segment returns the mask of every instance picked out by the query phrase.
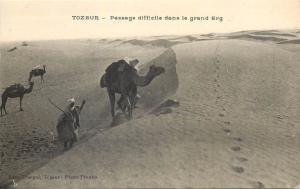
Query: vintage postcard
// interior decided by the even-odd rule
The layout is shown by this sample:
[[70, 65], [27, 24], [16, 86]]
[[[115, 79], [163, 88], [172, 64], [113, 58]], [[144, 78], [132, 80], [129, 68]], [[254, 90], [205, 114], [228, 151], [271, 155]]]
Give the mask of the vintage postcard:
[[41, 189], [65, 188], [76, 189], [117, 188], [300, 188], [300, 0], [187, 0], [183, 1], [159, 0], [0, 0], [0, 93], [1, 97], [0, 138], [0, 188]]

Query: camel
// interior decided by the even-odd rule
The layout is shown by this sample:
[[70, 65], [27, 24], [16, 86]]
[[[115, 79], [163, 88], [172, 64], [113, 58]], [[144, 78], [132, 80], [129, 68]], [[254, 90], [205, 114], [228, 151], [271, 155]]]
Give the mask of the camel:
[[[121, 110], [125, 113], [126, 107], [128, 111], [128, 117], [129, 121], [132, 117], [132, 110], [135, 104], [135, 100], [137, 92], [137, 86], [143, 87], [149, 85], [154, 78], [165, 72], [165, 68], [151, 65], [148, 72], [145, 76], [139, 76], [136, 69], [126, 63], [124, 64], [120, 63], [121, 67], [123, 66], [122, 71], [119, 70], [117, 64], [110, 64], [115, 69], [110, 71], [109, 66], [106, 70], [106, 73], [101, 77], [100, 84], [101, 88], [107, 88], [108, 95], [110, 100], [111, 108], [111, 114], [113, 119], [115, 119], [115, 112], [114, 108], [115, 104], [115, 93], [121, 94], [118, 104]], [[125, 106], [122, 106], [123, 101], [125, 104]], [[110, 81], [107, 81], [107, 77], [108, 79]], [[112, 75], [110, 76], [106, 74]]]
[[22, 101], [25, 94], [27, 94], [31, 93], [34, 85], [34, 82], [30, 82], [29, 85], [30, 85], [29, 88], [25, 88], [23, 85], [19, 84], [15, 84], [10, 86], [6, 88], [2, 95], [2, 103], [0, 108], [1, 110], [1, 116], [3, 115], [2, 112], [3, 109], [6, 115], [7, 114], [6, 107], [6, 103], [8, 98], [20, 98], [20, 111], [23, 111], [22, 105]]
[[41, 78], [41, 82], [45, 81], [44, 80], [43, 77], [46, 72], [46, 67], [47, 66], [43, 65], [43, 69], [40, 68], [40, 66], [37, 66], [33, 68], [30, 72], [28, 81], [30, 82], [33, 76], [34, 77], [40, 76]]
[[[71, 112], [64, 112], [58, 119], [57, 125], [56, 126], [59, 140], [63, 142], [64, 144], [64, 149], [66, 150], [71, 148], [74, 142], [75, 140], [76, 142], [75, 136], [77, 139], [78, 133], [78, 129], [75, 123], [75, 116], [79, 116], [85, 104], [85, 100], [83, 100], [81, 104], [81, 106], [75, 106], [74, 110]], [[76, 136], [73, 135], [75, 134]]]

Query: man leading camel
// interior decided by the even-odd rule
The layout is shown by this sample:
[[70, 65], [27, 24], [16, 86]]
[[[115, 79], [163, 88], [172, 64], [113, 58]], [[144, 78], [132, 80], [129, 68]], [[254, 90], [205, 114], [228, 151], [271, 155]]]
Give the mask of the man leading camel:
[[68, 100], [68, 104], [69, 103], [66, 107], [63, 114], [61, 115], [60, 120], [59, 122], [69, 118], [70, 117], [74, 118], [74, 128], [72, 129], [72, 133], [74, 137], [74, 140], [77, 141], [78, 141], [77, 134], [75, 132], [76, 128], [79, 127], [80, 127], [79, 120], [79, 116], [77, 112], [76, 111], [75, 100], [76, 99], [72, 98]]
[[75, 125], [77, 127], [75, 128], [80, 127], [79, 116], [76, 112], [75, 114], [76, 108], [75, 104], [75, 100], [76, 99], [72, 98], [68, 100], [69, 104], [67, 106], [65, 110], [65, 112], [67, 112], [71, 113], [75, 120]]
[[79, 117], [82, 110], [85, 104], [85, 100], [82, 101], [81, 106], [79, 106], [75, 105], [75, 100], [76, 99], [72, 98], [68, 100], [68, 104], [65, 109], [66, 110], [60, 110], [64, 113], [59, 116], [56, 126], [59, 140], [63, 142], [66, 150], [67, 149], [71, 147], [72, 147], [73, 143], [74, 142], [78, 141], [78, 127], [80, 127], [79, 122]]

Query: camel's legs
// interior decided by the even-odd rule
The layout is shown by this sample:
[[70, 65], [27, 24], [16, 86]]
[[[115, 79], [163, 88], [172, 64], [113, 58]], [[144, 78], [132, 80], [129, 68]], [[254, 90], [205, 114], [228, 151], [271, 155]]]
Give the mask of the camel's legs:
[[117, 102], [119, 107], [122, 111], [124, 114], [124, 112], [126, 108], [127, 107], [124, 107], [122, 103], [124, 100], [123, 96], [121, 95], [120, 99], [117, 101], [119, 102]]
[[7, 114], [6, 107], [7, 98], [3, 96], [2, 97], [2, 103], [0, 109], [1, 107], [1, 116], [3, 115], [2, 112], [2, 108], [4, 110], [5, 114]]
[[124, 88], [122, 89], [121, 90], [121, 94], [125, 102], [126, 103], [125, 108], [127, 108], [128, 112], [128, 119], [130, 120], [132, 117], [132, 106], [130, 98], [130, 96], [132, 92], [133, 91], [128, 91]]
[[69, 147], [70, 149], [73, 145], [73, 142], [75, 141], [71, 140], [70, 143]]
[[4, 105], [3, 100], [2, 98], [2, 103], [0, 108], [1, 112], [1, 117], [3, 115], [2, 110], [3, 108], [4, 110], [3, 103]]
[[0, 109], [1, 107], [1, 116], [3, 116], [2, 110], [4, 110], [5, 114], [7, 114], [6, 110], [5, 112], [5, 107], [1, 106]]
[[41, 82], [44, 82], [43, 75], [42, 73], [41, 78]]
[[65, 141], [64, 144], [64, 150], [67, 150], [68, 144], [69, 143]]
[[137, 97], [137, 88], [133, 88], [130, 95], [131, 99], [130, 97], [132, 108], [136, 108], [135, 107], [137, 100], [136, 95]]
[[127, 100], [128, 107], [127, 105], [128, 109], [128, 115], [129, 119], [132, 119], [132, 107], [133, 107], [130, 101], [130, 98], [129, 97], [126, 98]]
[[128, 119], [131, 119], [132, 117], [132, 107], [129, 96], [125, 94], [122, 95], [125, 100], [127, 109], [128, 111]]
[[23, 111], [22, 104], [23, 96], [20, 96], [20, 111]]
[[129, 111], [129, 119], [132, 119], [132, 112], [133, 106], [130, 102], [129, 97], [128, 99], [129, 106], [128, 109], [129, 107], [128, 113]]
[[137, 108], [139, 106], [136, 106], [137, 103], [139, 99], [136, 94], [134, 98], [133, 97], [133, 101], [132, 105], [133, 103], [133, 108]]
[[112, 93], [112, 91], [108, 89], [108, 91], [111, 107], [111, 114], [114, 119], [115, 117], [115, 113], [114, 109], [115, 101], [115, 95], [113, 91]]
[[132, 117], [132, 112], [135, 107], [135, 102], [136, 94], [137, 94], [136, 90], [135, 90], [131, 91], [131, 92], [128, 97], [128, 99], [130, 106], [129, 107], [129, 111], [128, 109], [130, 116], [130, 120]]
[[[127, 107], [128, 111], [132, 112], [132, 109], [135, 108], [135, 105], [137, 101], [136, 94], [137, 96], [137, 90], [138, 89], [134, 88], [129, 92], [128, 98], [129, 98], [130, 107], [126, 106], [127, 105], [129, 104], [126, 101], [126, 100], [122, 94], [121, 96], [117, 103], [118, 103], [119, 108], [121, 109], [124, 114]], [[127, 104], [124, 105], [124, 103], [125, 103]], [[131, 107], [131, 109], [129, 108]]]
[[6, 105], [3, 106], [3, 107], [5, 114], [7, 114], [6, 107]]

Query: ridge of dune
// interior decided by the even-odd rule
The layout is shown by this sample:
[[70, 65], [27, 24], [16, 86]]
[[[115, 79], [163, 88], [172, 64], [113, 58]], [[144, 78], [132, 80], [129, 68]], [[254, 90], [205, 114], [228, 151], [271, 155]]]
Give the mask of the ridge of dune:
[[228, 38], [233, 39], [251, 39], [265, 41], [272, 41], [279, 42], [284, 41], [287, 39], [271, 36], [261, 36], [249, 34], [240, 34], [242, 35], [238, 35], [228, 36]]
[[263, 31], [256, 31], [258, 32], [254, 32], [251, 34], [260, 35], [272, 35], [276, 36], [291, 37], [297, 37], [296, 35], [288, 33], [277, 32]]
[[300, 39], [294, 39], [292, 40], [288, 40], [280, 42], [277, 43], [279, 44], [300, 44]]
[[131, 39], [131, 40], [124, 41], [122, 42], [123, 44], [128, 43], [134, 45], [141, 46], [150, 45], [154, 46], [163, 47], [167, 48], [177, 44], [182, 43], [177, 41], [172, 41], [165, 39], [148, 40]]

